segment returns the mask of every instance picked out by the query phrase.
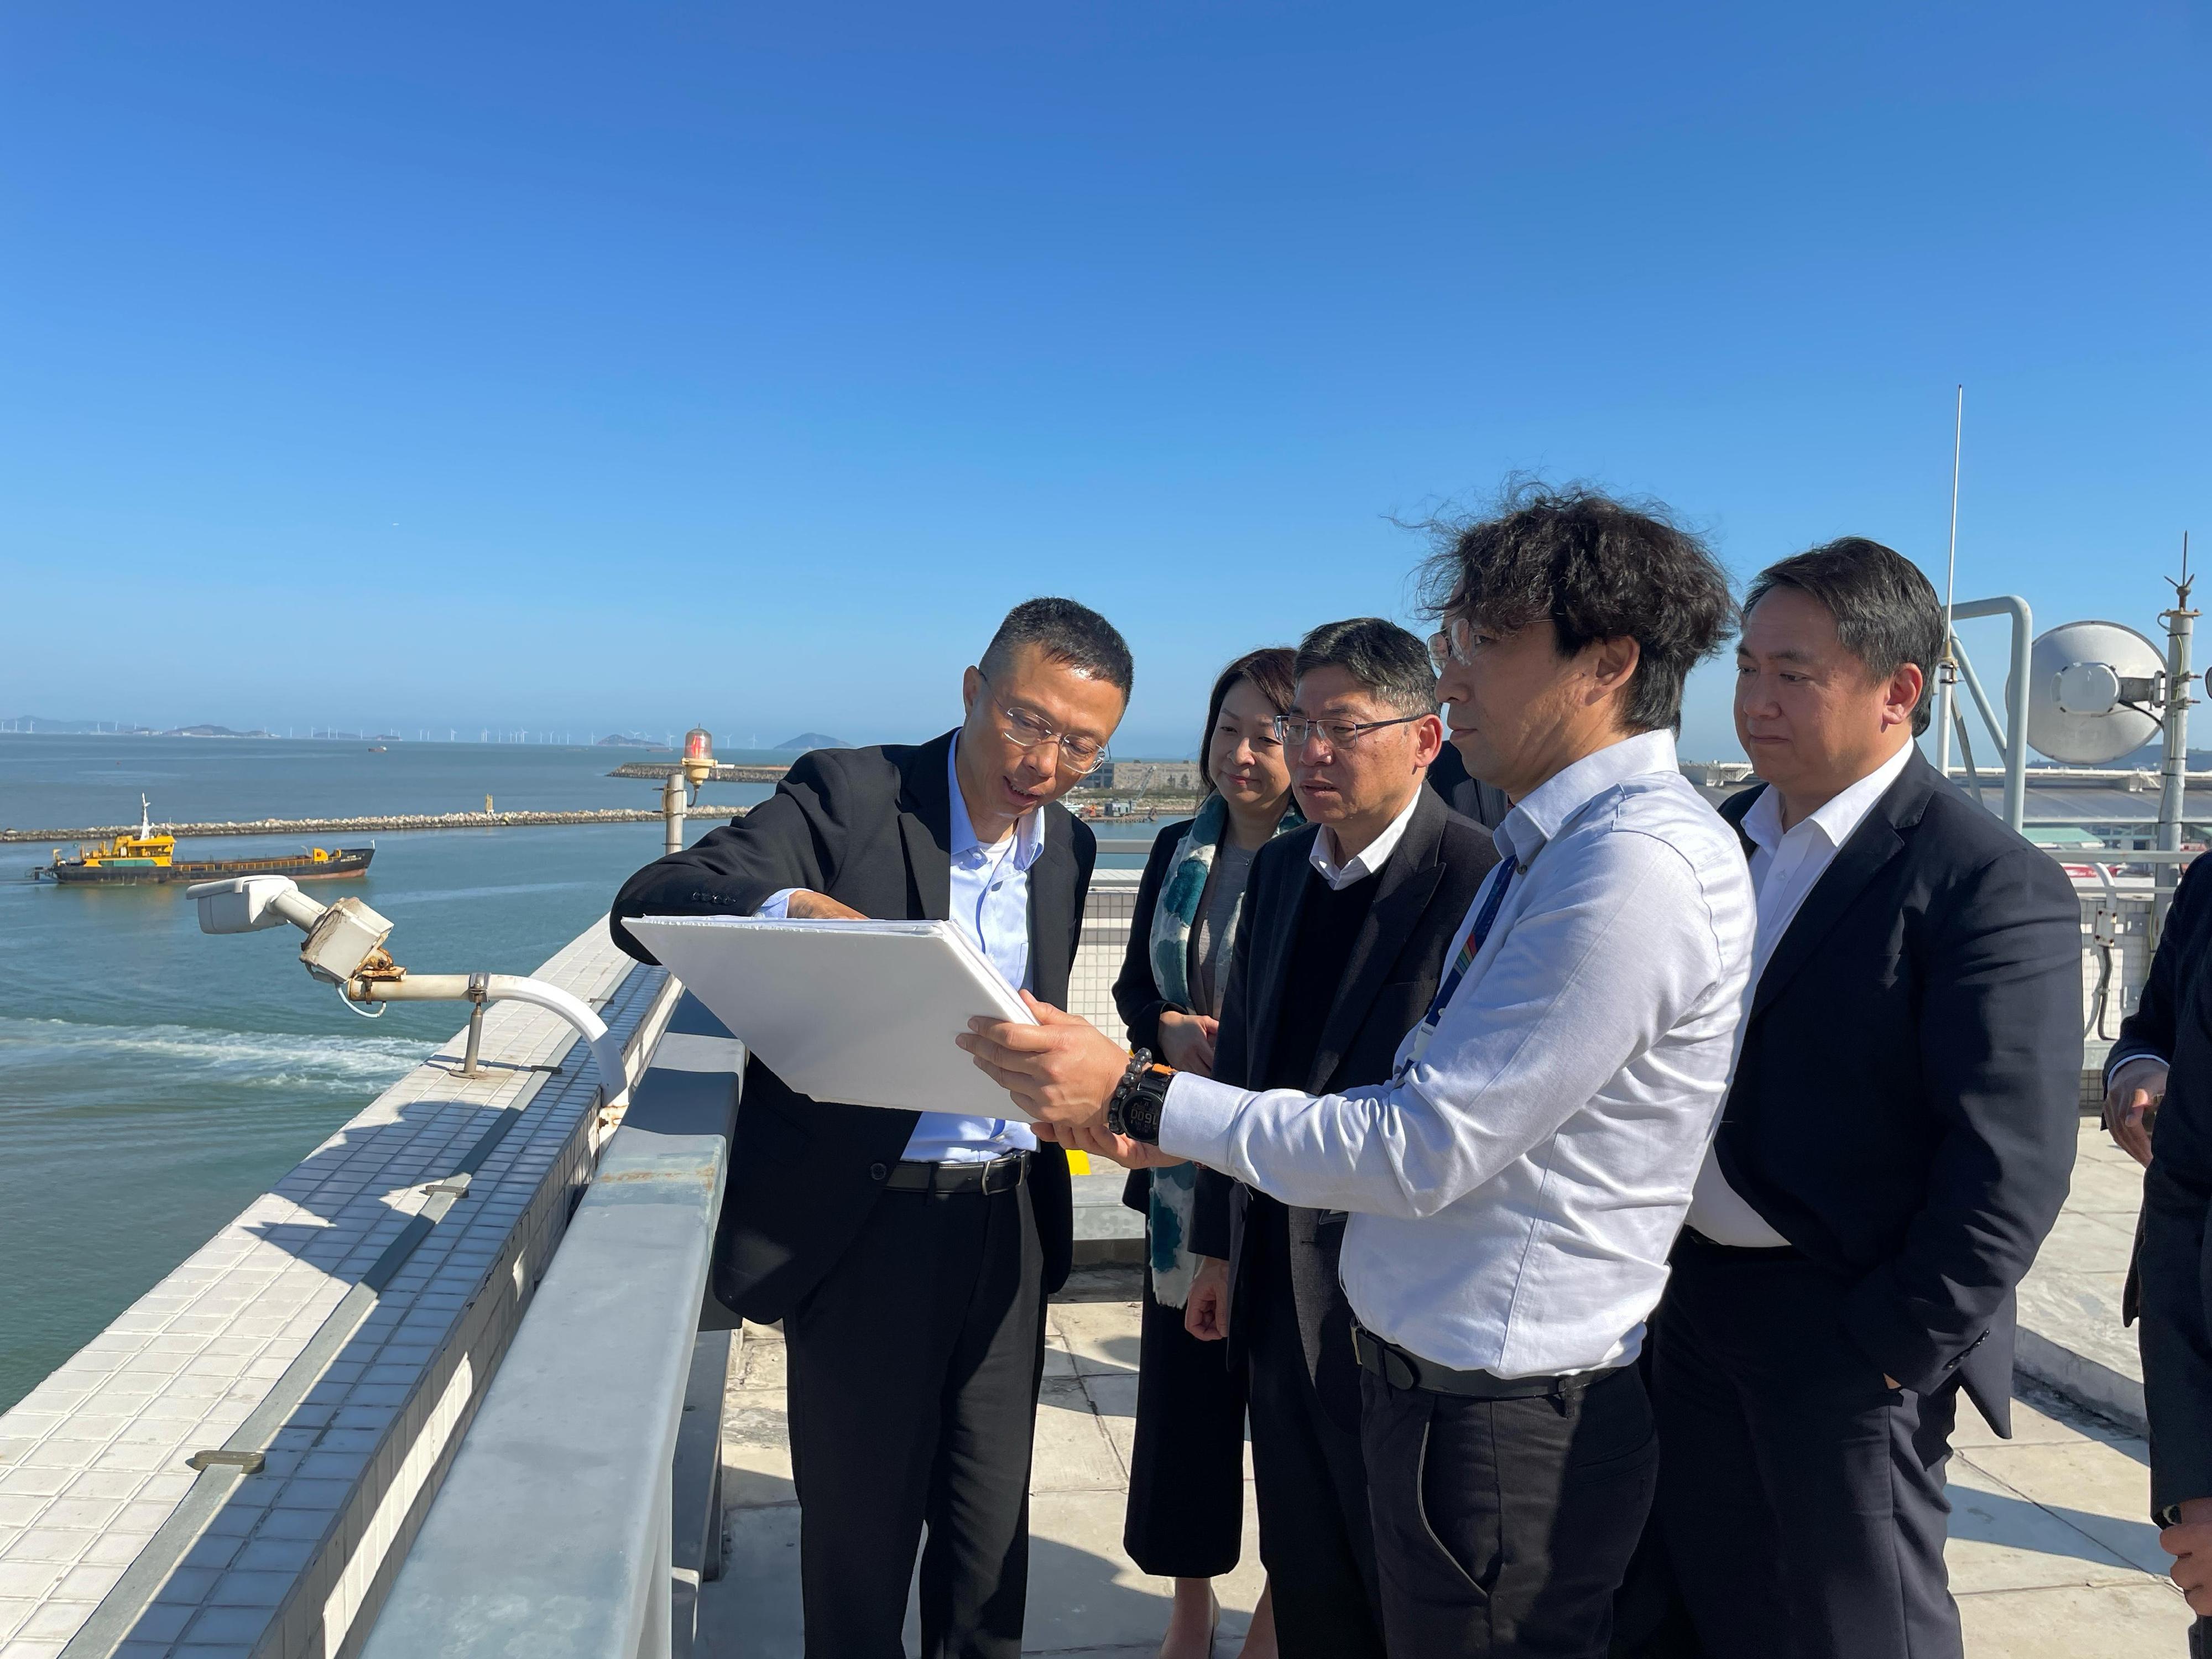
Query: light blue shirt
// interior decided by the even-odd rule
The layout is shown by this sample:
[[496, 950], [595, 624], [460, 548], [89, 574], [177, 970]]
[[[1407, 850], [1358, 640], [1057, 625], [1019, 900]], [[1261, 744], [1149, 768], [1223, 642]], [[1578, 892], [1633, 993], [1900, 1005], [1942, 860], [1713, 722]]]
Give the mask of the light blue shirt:
[[[1023, 814], [1011, 836], [993, 847], [981, 843], [967, 811], [957, 771], [957, 736], [948, 756], [951, 879], [950, 918], [966, 939], [988, 959], [1010, 985], [1031, 991], [1029, 872], [1043, 849], [1042, 816], [1037, 810]], [[907, 1160], [930, 1162], [982, 1161], [1036, 1147], [1035, 1134], [1019, 1121], [923, 1112], [902, 1155]]]
[[[1034, 810], [1020, 817], [1012, 835], [994, 846], [981, 843], [966, 809], [957, 771], [957, 735], [948, 756], [950, 889], [949, 918], [972, 945], [987, 957], [1011, 986], [1031, 990], [1028, 872], [1043, 849], [1042, 815]], [[1037, 1147], [1030, 1128], [1019, 1121], [924, 1111], [921, 1115], [902, 1157], [910, 1162], [981, 1162]], [[756, 911], [757, 916], [782, 919], [793, 889], [775, 893]]]
[[1519, 803], [1495, 832], [1501, 854], [1518, 866], [1486, 939], [1427, 1036], [1409, 1033], [1393, 1081], [1316, 1099], [1288, 1090], [1252, 1093], [1187, 1073], [1170, 1085], [1158, 1134], [1161, 1148], [1231, 1174], [1293, 1206], [1350, 1211], [1340, 1272], [1349, 1302], [1368, 1329], [1437, 1363], [1511, 1377], [1585, 1371], [1634, 1359], [1724, 1095], [1757, 926], [1750, 876], [1735, 834], [1680, 775], [1669, 733], [1632, 736], [1567, 767]]

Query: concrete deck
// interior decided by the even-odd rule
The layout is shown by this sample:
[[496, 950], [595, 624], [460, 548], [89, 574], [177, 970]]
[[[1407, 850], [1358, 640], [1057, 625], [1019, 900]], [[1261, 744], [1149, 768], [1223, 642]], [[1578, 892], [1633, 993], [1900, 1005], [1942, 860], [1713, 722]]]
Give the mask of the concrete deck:
[[[1972, 1659], [2140, 1659], [2185, 1653], [2189, 1612], [2164, 1575], [2168, 1564], [2148, 1518], [2148, 1449], [2141, 1436], [2023, 1376], [2011, 1442], [2000, 1442], [1970, 1409], [1963, 1413], [1949, 1480], [1954, 1508], [1948, 1559]], [[1121, 1658], [1156, 1654], [1171, 1587], [1139, 1572], [1120, 1547], [1135, 1401], [1139, 1320], [1137, 1268], [1104, 1265], [1083, 1271], [1052, 1307], [1032, 1489], [1034, 1540], [1027, 1652]], [[701, 1597], [702, 1650], [754, 1659], [795, 1659], [801, 1651], [795, 1504], [786, 1434], [782, 1342], [777, 1330], [749, 1327], [729, 1387], [724, 1444], [727, 1570]], [[1232, 1656], [1261, 1583], [1249, 1504], [1244, 1561], [1218, 1588], [1224, 1611], [1217, 1653]], [[2045, 1277], [2095, 1271], [2068, 1245], [2078, 1233], [2100, 1250], [2105, 1244], [2080, 1218], [2063, 1228]], [[2118, 1196], [2117, 1182], [2096, 1176], [2076, 1187], [2085, 1202]]]

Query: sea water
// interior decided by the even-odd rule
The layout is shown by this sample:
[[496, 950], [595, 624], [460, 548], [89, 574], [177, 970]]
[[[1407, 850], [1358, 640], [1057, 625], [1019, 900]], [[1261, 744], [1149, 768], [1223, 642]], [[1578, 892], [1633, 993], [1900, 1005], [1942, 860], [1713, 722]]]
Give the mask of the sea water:
[[[27, 878], [48, 846], [0, 842], [0, 1410], [11, 1404], [465, 1021], [458, 1004], [404, 1005], [365, 1019], [298, 966], [294, 933], [204, 937], [182, 886], [65, 887]], [[517, 744], [394, 744], [375, 754], [363, 743], [0, 735], [0, 826], [52, 827], [136, 823], [143, 790], [158, 823], [481, 810], [486, 793], [502, 808], [544, 810], [658, 804], [658, 782], [605, 776], [639, 751]], [[643, 823], [385, 834], [365, 878], [309, 885], [318, 899], [356, 894], [394, 922], [393, 954], [415, 969], [529, 972], [604, 915], [622, 878], [660, 853], [662, 826]], [[179, 843], [180, 856], [238, 857], [368, 839], [329, 836], [216, 838]], [[709, 785], [690, 830], [695, 837], [769, 792], [765, 786]], [[790, 759], [790, 756], [724, 753], [726, 760]]]
[[[459, 1004], [394, 1005], [367, 1019], [300, 968], [290, 929], [225, 938], [202, 935], [184, 886], [66, 887], [28, 879], [50, 844], [0, 842], [0, 1411], [8, 1407], [465, 1020]], [[485, 797], [514, 811], [659, 805], [659, 781], [607, 777], [624, 759], [672, 759], [663, 752], [550, 745], [343, 742], [0, 735], [0, 827], [58, 828], [136, 823], [143, 792], [157, 823], [478, 811]], [[623, 878], [661, 853], [664, 829], [657, 823], [386, 833], [364, 878], [308, 885], [319, 900], [356, 893], [393, 922], [392, 954], [415, 970], [530, 972], [604, 915]], [[236, 858], [368, 841], [351, 833], [276, 837], [204, 837], [179, 842], [179, 856]], [[693, 840], [770, 793], [769, 786], [708, 784], [687, 829]], [[789, 753], [724, 750], [730, 762], [788, 762]], [[1146, 839], [1158, 826], [1130, 822], [1119, 834]], [[1142, 858], [1120, 854], [1101, 865], [1134, 867]]]

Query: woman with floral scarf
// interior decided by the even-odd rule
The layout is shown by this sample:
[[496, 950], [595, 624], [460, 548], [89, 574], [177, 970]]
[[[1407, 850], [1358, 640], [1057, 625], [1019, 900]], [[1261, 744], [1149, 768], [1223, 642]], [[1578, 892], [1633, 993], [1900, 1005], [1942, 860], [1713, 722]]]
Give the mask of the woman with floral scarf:
[[[1238, 915], [1255, 854], [1272, 838], [1304, 823], [1291, 799], [1287, 762], [1272, 726], [1291, 702], [1293, 651], [1273, 647], [1237, 659], [1213, 685], [1201, 749], [1205, 783], [1197, 816], [1159, 831], [1139, 887], [1127, 951], [1113, 993], [1133, 1047], [1146, 1047], [1175, 1068], [1210, 1073], [1218, 1017], [1227, 985]], [[1124, 1543], [1144, 1571], [1176, 1579], [1176, 1598], [1160, 1659], [1199, 1659], [1209, 1654], [1218, 1608], [1209, 1581], [1236, 1566], [1242, 1536], [1245, 1405], [1241, 1383], [1224, 1366], [1220, 1349], [1186, 1333], [1182, 1316], [1196, 1264], [1189, 1243], [1195, 1165], [1133, 1173], [1124, 1199], [1147, 1214], [1148, 1267], [1143, 1312], [1139, 1400]], [[1262, 1595], [1241, 1659], [1273, 1659], [1276, 1650], [1269, 1597]]]

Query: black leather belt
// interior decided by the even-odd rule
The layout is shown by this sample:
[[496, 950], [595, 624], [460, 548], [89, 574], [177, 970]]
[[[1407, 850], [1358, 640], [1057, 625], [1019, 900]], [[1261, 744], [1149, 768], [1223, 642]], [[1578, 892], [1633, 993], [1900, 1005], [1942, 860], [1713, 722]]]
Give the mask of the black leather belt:
[[939, 1195], [966, 1194], [990, 1194], [1012, 1190], [1024, 1182], [1029, 1153], [1017, 1152], [987, 1162], [952, 1162], [939, 1163], [902, 1161], [894, 1166], [884, 1182], [888, 1190], [927, 1193]]
[[1354, 1322], [1352, 1328], [1352, 1349], [1359, 1364], [1395, 1389], [1416, 1389], [1462, 1397], [1499, 1401], [1547, 1397], [1560, 1401], [1615, 1374], [1621, 1367], [1548, 1376], [1504, 1378], [1484, 1370], [1461, 1370], [1438, 1364], [1376, 1336]]

